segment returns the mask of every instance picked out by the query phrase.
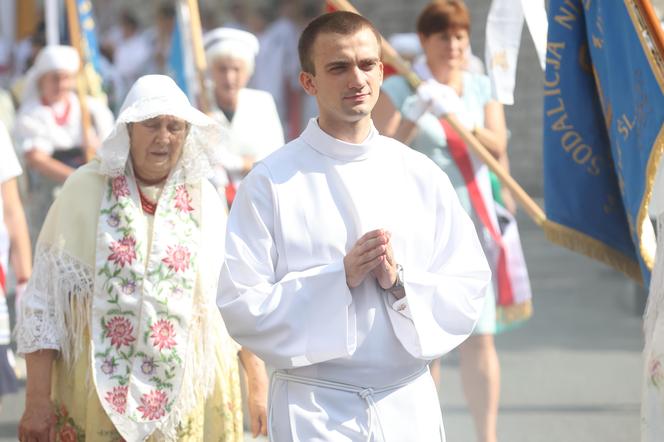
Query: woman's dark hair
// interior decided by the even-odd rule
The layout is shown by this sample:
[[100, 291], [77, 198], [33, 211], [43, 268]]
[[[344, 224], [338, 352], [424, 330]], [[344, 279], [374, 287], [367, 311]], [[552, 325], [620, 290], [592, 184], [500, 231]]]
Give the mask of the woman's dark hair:
[[427, 37], [435, 33], [444, 32], [449, 30], [462, 29], [470, 32], [470, 14], [464, 2], [460, 0], [438, 0], [432, 2], [426, 6], [419, 16], [417, 22], [417, 32]]

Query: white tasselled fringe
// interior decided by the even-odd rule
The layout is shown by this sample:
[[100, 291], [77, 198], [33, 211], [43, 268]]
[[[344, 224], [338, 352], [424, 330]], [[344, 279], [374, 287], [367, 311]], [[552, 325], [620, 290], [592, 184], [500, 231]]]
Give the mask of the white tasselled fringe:
[[218, 332], [220, 317], [216, 305], [206, 302], [204, 290], [197, 290], [191, 320], [188, 349], [185, 358], [185, 370], [179, 395], [175, 402], [172, 410], [163, 422], [157, 436], [157, 440], [173, 441], [177, 440], [177, 429], [198, 405], [213, 393], [218, 370], [225, 371], [225, 367], [219, 367], [220, 362], [216, 355], [220, 344]]
[[16, 335], [20, 353], [24, 354], [43, 349], [52, 349], [59, 350], [66, 366], [71, 369], [81, 354], [88, 337], [86, 333], [90, 318], [93, 283], [93, 268], [65, 251], [62, 244], [51, 244], [39, 243], [36, 249], [33, 273], [25, 292], [20, 302]]

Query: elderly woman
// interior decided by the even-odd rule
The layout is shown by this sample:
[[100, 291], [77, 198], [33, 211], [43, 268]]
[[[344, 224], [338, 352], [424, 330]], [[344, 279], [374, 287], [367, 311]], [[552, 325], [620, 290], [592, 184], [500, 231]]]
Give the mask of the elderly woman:
[[273, 97], [268, 92], [245, 88], [254, 70], [254, 61], [259, 48], [258, 41], [254, 35], [245, 31], [229, 28], [218, 28], [206, 34], [205, 39], [206, 56], [209, 64], [209, 73], [213, 83], [212, 99], [213, 107], [212, 117], [226, 129], [229, 137], [224, 144], [226, 151], [223, 161], [228, 177], [222, 172], [217, 174], [216, 181], [218, 187], [230, 185], [227, 197], [232, 200], [233, 191], [256, 161], [260, 160], [284, 144], [283, 132]]
[[496, 305], [497, 297], [507, 293], [509, 275], [505, 275], [504, 253], [499, 248], [502, 241], [495, 203], [488, 168], [469, 153], [463, 142], [442, 117], [449, 113], [454, 114], [497, 159], [506, 157], [507, 133], [502, 104], [492, 99], [489, 77], [467, 71], [470, 24], [469, 11], [461, 0], [447, 0], [430, 2], [421, 13], [417, 22], [417, 29], [424, 56], [413, 64], [414, 71], [425, 81], [415, 94], [404, 77], [394, 76], [384, 82], [381, 95], [373, 114], [375, 124], [383, 134], [395, 137], [428, 156], [449, 176], [462, 204], [473, 220], [493, 271], [493, 283], [487, 291], [486, 303], [473, 335], [460, 346], [460, 364], [463, 386], [476, 426], [479, 442], [495, 442], [500, 383], [500, 369], [493, 338], [498, 329]]
[[[183, 92], [167, 76], [153, 75], [140, 78], [132, 87], [122, 107], [114, 130], [105, 141], [96, 159], [70, 176], [51, 208], [39, 238], [35, 259], [35, 271], [21, 302], [17, 329], [18, 351], [27, 358], [26, 408], [19, 427], [20, 440], [45, 440], [52, 430], [63, 440], [206, 440], [238, 441], [243, 439], [237, 357], [238, 348], [228, 335], [214, 302], [218, 276], [223, 257], [226, 210], [207, 178], [216, 160], [212, 146], [219, 142], [220, 130], [215, 122], [191, 106]], [[252, 354], [240, 350], [240, 358], [249, 372], [252, 421], [264, 434], [266, 391], [265, 367]]]
[[81, 117], [81, 106], [77, 95], [73, 92], [80, 63], [79, 56], [75, 49], [69, 46], [47, 46], [39, 52], [32, 67], [27, 74], [24, 96], [16, 119], [14, 131], [17, 151], [22, 155], [28, 171], [30, 180], [30, 194], [26, 206], [31, 236], [34, 242], [52, 202], [55, 188], [61, 185], [76, 168], [85, 163], [86, 157], [92, 157], [100, 142], [112, 129], [113, 116], [109, 109], [99, 101], [91, 97], [86, 100], [94, 125], [84, 138]]

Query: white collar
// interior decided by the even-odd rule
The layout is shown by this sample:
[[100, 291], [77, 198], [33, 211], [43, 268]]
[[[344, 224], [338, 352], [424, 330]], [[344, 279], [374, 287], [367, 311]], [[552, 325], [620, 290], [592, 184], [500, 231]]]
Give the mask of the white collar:
[[341, 161], [358, 161], [366, 159], [374, 148], [379, 136], [378, 132], [372, 123], [368, 134], [366, 138], [363, 142], [358, 144], [350, 143], [337, 139], [323, 131], [320, 127], [316, 118], [312, 118], [303, 132], [300, 137], [302, 140], [312, 148], [323, 155]]

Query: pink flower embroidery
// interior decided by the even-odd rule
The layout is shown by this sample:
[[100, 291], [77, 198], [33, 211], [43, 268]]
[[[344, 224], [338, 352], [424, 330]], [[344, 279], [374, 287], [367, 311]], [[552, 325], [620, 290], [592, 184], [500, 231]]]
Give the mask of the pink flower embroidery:
[[193, 207], [191, 205], [191, 199], [185, 185], [181, 185], [176, 188], [175, 195], [175, 207], [181, 212], [189, 213], [189, 212], [193, 211]]
[[112, 192], [116, 199], [119, 199], [120, 197], [129, 196], [130, 194], [128, 185], [126, 177], [123, 175], [117, 177], [112, 180]]
[[134, 259], [136, 259], [136, 253], [135, 249], [136, 241], [132, 236], [125, 236], [119, 241], [114, 241], [109, 247], [112, 253], [109, 255], [108, 260], [113, 262], [123, 268], [125, 264], [131, 264]]
[[114, 317], [106, 323], [106, 337], [111, 338], [111, 345], [114, 345], [118, 349], [124, 345], [129, 345], [136, 339], [133, 335], [133, 327], [128, 319], [118, 316]]
[[176, 345], [175, 336], [175, 331], [173, 325], [168, 321], [162, 318], [150, 327], [152, 332], [150, 336], [153, 340], [153, 345], [161, 351], [165, 348], [169, 350]]
[[128, 386], [116, 386], [110, 391], [106, 392], [105, 400], [110, 404], [114, 411], [120, 414], [124, 414], [126, 410], [127, 399], [128, 391]]
[[161, 260], [172, 270], [176, 272], [181, 271], [185, 271], [189, 266], [190, 253], [186, 247], [181, 245], [175, 246], [168, 246], [166, 251], [167, 257]]
[[136, 409], [142, 413], [142, 418], [148, 420], [155, 420], [160, 418], [165, 415], [166, 411], [165, 408], [168, 399], [166, 393], [160, 390], [155, 390], [146, 394], [141, 397], [141, 405]]
[[65, 423], [59, 432], [58, 436], [58, 440], [62, 442], [75, 442], [79, 441], [77, 432], [75, 428], [68, 423]]

